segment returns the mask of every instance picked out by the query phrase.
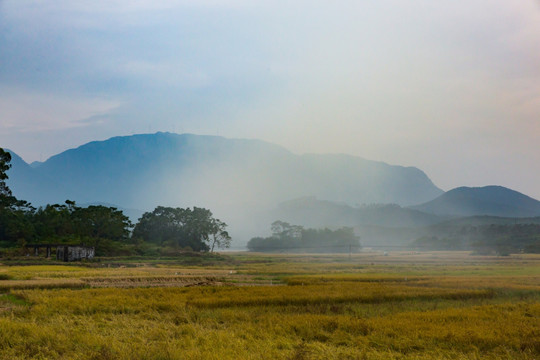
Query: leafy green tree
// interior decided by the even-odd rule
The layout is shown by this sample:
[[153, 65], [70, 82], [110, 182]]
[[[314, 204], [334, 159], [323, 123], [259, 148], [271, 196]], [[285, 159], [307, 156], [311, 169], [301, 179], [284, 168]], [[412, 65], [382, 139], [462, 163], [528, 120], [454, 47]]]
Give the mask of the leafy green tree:
[[127, 243], [132, 225], [128, 217], [124, 215], [122, 211], [113, 207], [97, 206], [91, 206], [84, 208], [76, 206], [75, 202], [68, 200], [63, 205], [55, 204], [41, 207], [32, 214], [32, 223], [35, 229], [35, 237], [37, 242], [50, 243], [83, 244], [95, 246], [97, 255], [108, 255], [112, 253], [118, 253], [118, 248]]
[[153, 243], [160, 246], [171, 245], [178, 243], [181, 236], [180, 229], [183, 225], [182, 217], [183, 209], [174, 209], [174, 208], [158, 206], [151, 212], [144, 213], [135, 226], [132, 236], [135, 239], [142, 239], [147, 242]]
[[135, 239], [139, 238], [152, 243], [162, 246], [175, 246], [183, 248], [190, 248], [196, 251], [208, 251], [216, 247], [228, 247], [230, 244], [230, 238], [225, 229], [227, 225], [219, 220], [214, 218], [210, 210], [203, 208], [194, 207], [193, 209], [187, 208], [175, 208], [159, 206], [152, 212], [144, 213], [135, 226], [132, 237]]
[[12, 196], [11, 191], [5, 182], [8, 178], [7, 172], [11, 167], [10, 160], [11, 162], [11, 154], [0, 147], [0, 199], [1, 201], [0, 206], [4, 205], [4, 200]]
[[96, 253], [104, 255], [111, 249], [111, 244], [119, 243], [126, 243], [129, 239], [130, 230], [132, 225], [128, 218], [119, 209], [102, 206], [90, 206], [86, 208], [77, 207], [74, 201], [66, 200], [65, 204], [60, 204], [47, 205], [36, 210], [28, 202], [16, 199], [5, 182], [8, 178], [7, 172], [10, 168], [11, 154], [0, 147], [0, 247], [7, 247], [37, 242], [56, 243], [85, 243], [96, 247]]
[[31, 213], [18, 209], [0, 208], [0, 247], [10, 247], [23, 246], [32, 241], [35, 237], [35, 232], [32, 220]]
[[230, 248], [231, 238], [225, 228], [228, 225], [218, 219], [212, 219], [211, 237], [210, 241], [211, 245], [210, 247], [210, 251], [213, 252], [215, 247], [222, 248]]
[[302, 234], [303, 227], [298, 225], [292, 225], [288, 223], [283, 221], [278, 220], [271, 223], [271, 229], [273, 236], [284, 240], [287, 239], [300, 239]]
[[212, 221], [212, 214], [210, 210], [203, 208], [194, 207], [193, 210], [188, 209], [183, 209], [184, 219], [184, 224], [181, 229], [181, 231], [185, 237], [185, 241], [187, 241], [188, 246], [195, 250], [201, 250], [208, 251], [209, 247], [210, 235], [213, 230]]
[[110, 242], [127, 243], [129, 239], [130, 229], [132, 228], [132, 224], [128, 217], [124, 215], [122, 211], [114, 207], [96, 206], [91, 206], [84, 208], [79, 208], [70, 203], [66, 202], [68, 206], [72, 205], [72, 220], [75, 231], [75, 233], [79, 235], [82, 240], [95, 247], [98, 255], [105, 252], [101, 247], [106, 241], [110, 247]]
[[7, 172], [11, 167], [11, 154], [0, 147], [0, 246], [9, 247], [27, 243], [34, 236], [34, 231], [28, 215], [33, 209], [30, 204], [24, 201], [17, 200], [13, 195], [6, 182], [8, 178]]
[[1, 148], [0, 149], [0, 208], [6, 208], [15, 210], [28, 211], [33, 210], [32, 206], [27, 202], [22, 200], [18, 200], [13, 195], [6, 182], [8, 178], [7, 172], [11, 167], [11, 154], [7, 151]]
[[46, 242], [50, 243], [55, 242], [78, 242], [78, 240], [75, 223], [73, 217], [73, 209], [65, 205], [54, 204], [52, 205], [49, 204], [44, 207], [40, 207], [33, 215], [33, 221], [36, 233], [36, 240], [39, 242]]
[[320, 253], [329, 252], [341, 252], [358, 251], [360, 247], [359, 237], [354, 234], [353, 228], [345, 227], [336, 230], [324, 229], [305, 229], [301, 226], [297, 225], [292, 225], [286, 222], [280, 221], [275, 221], [271, 226], [273, 235], [267, 238], [257, 237], [251, 239], [247, 244], [249, 251], [276, 252], [290, 251], [295, 252], [316, 252]]

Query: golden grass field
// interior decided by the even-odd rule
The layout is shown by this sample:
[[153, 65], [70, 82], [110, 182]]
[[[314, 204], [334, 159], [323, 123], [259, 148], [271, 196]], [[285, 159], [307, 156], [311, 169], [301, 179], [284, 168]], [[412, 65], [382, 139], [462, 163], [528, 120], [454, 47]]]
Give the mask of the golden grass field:
[[156, 262], [133, 261], [111, 266], [105, 260], [102, 264], [12, 266], [0, 264], [0, 359], [540, 359], [540, 255], [514, 255], [506, 257], [473, 256], [465, 252], [391, 253], [388, 257], [376, 252], [355, 254], [350, 258], [345, 255], [275, 255], [243, 253], [228, 253], [229, 262], [221, 264], [188, 267], [171, 260]]

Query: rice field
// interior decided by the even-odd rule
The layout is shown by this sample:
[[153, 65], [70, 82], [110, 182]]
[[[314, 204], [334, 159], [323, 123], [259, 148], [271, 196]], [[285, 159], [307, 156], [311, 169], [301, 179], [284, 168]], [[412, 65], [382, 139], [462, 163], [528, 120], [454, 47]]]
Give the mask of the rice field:
[[238, 253], [226, 255], [232, 260], [224, 264], [187, 267], [173, 260], [116, 264], [47, 265], [0, 265], [0, 359], [540, 359], [540, 255], [515, 255], [503, 258], [474, 256], [467, 253], [439, 253], [397, 253], [386, 256], [376, 252], [348, 255], [278, 255]]

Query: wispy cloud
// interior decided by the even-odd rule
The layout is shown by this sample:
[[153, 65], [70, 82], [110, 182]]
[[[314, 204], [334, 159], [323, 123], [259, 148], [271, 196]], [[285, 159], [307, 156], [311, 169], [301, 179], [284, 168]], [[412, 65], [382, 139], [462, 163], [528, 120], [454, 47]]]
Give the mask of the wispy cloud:
[[0, 87], [0, 109], [2, 109], [0, 134], [4, 135], [17, 133], [55, 130], [84, 125], [86, 119], [97, 116], [102, 116], [120, 106], [120, 102], [97, 98], [58, 96], [53, 94], [30, 92], [19, 89]]

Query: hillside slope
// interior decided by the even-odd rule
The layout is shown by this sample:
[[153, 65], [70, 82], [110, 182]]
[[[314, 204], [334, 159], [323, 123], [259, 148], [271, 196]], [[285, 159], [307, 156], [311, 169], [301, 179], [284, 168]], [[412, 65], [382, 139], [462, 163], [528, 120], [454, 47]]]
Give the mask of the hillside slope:
[[293, 200], [282, 203], [278, 208], [271, 213], [271, 217], [307, 227], [322, 227], [326, 226], [331, 227], [350, 226], [354, 227], [367, 226], [373, 226], [393, 228], [413, 228], [431, 225], [441, 222], [445, 219], [432, 214], [427, 214], [420, 211], [402, 207], [394, 204], [384, 204], [355, 207], [328, 201], [322, 201], [312, 197]]
[[534, 199], [516, 191], [500, 186], [487, 186], [478, 188], [464, 187], [460, 187], [447, 192], [435, 199], [426, 203], [412, 207], [410, 208], [438, 215], [463, 216], [469, 216], [484, 215], [504, 217], [531, 217], [540, 216], [540, 201]]

